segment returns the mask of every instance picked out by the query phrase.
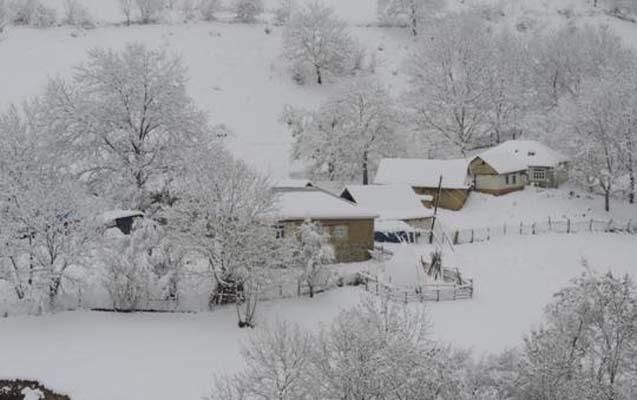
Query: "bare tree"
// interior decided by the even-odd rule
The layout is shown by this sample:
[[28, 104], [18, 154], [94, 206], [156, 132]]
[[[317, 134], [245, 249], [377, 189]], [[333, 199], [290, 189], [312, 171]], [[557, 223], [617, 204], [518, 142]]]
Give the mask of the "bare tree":
[[135, 4], [137, 8], [139, 15], [139, 22], [143, 24], [148, 24], [157, 22], [158, 19], [166, 6], [165, 0], [135, 0]]
[[129, 27], [130, 26], [132, 21], [134, 2], [134, 0], [119, 0], [119, 4], [120, 10], [125, 17], [126, 19], [126, 23]]
[[396, 25], [408, 25], [413, 36], [418, 36], [420, 29], [420, 25], [432, 20], [432, 17], [443, 8], [445, 4], [445, 0], [378, 0], [377, 7], [377, 11], [379, 19], [383, 24]]
[[336, 17], [333, 10], [319, 2], [311, 2], [304, 7], [297, 9], [292, 15], [286, 26], [283, 36], [284, 55], [299, 68], [309, 68], [315, 73], [317, 84], [323, 84], [325, 72], [339, 75], [346, 72], [348, 63], [354, 47], [354, 43], [347, 31], [345, 22]]
[[261, 0], [235, 0], [234, 5], [233, 5], [237, 20], [246, 23], [251, 23], [256, 21], [256, 17], [263, 12], [264, 8], [263, 1]]

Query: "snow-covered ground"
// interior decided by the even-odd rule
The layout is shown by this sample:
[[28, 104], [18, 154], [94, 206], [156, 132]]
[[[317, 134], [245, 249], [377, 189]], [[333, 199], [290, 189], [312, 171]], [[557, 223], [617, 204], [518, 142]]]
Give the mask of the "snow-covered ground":
[[[121, 315], [92, 312], [69, 312], [37, 317], [14, 317], [0, 320], [0, 376], [36, 378], [55, 389], [70, 393], [74, 400], [122, 400], [151, 398], [155, 400], [198, 399], [209, 390], [214, 375], [241, 368], [239, 353], [240, 343], [254, 331], [237, 329], [234, 309], [226, 308], [209, 313], [187, 314], [135, 314]], [[461, 347], [472, 348], [479, 354], [500, 351], [520, 344], [522, 335], [541, 321], [542, 311], [554, 292], [583, 271], [582, 260], [586, 259], [593, 268], [602, 272], [612, 270], [619, 274], [628, 273], [637, 278], [637, 237], [618, 234], [578, 234], [574, 235], [512, 236], [499, 241], [460, 246], [444, 255], [444, 265], [458, 268], [477, 282], [474, 300], [425, 304], [433, 324], [432, 333], [434, 337]], [[319, 295], [316, 299], [300, 298], [268, 302], [260, 306], [260, 323], [265, 324], [281, 319], [295, 322], [308, 329], [317, 329], [320, 323], [327, 323], [343, 308], [357, 303], [364, 294], [361, 289], [349, 287]], [[405, 278], [416, 271], [414, 264], [389, 263], [386, 268]], [[423, 307], [419, 303], [410, 307]]]
[[554, 221], [570, 219], [575, 220], [587, 220], [593, 218], [597, 220], [606, 220], [613, 219], [625, 222], [631, 220], [637, 224], [637, 205], [631, 205], [622, 201], [612, 201], [610, 213], [604, 211], [604, 202], [601, 196], [587, 193], [578, 188], [566, 186], [559, 189], [543, 189], [528, 186], [524, 190], [500, 196], [472, 192], [464, 208], [459, 211], [440, 210], [440, 221], [446, 230], [452, 231], [456, 229], [496, 227], [506, 224], [515, 225], [520, 223], [529, 224], [536, 222], [545, 222], [550, 218]]

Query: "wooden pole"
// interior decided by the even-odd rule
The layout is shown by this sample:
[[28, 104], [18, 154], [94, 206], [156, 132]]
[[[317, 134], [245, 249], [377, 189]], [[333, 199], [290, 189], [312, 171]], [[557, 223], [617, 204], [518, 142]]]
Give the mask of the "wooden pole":
[[571, 220], [569, 219], [567, 219], [567, 233], [571, 233]]
[[435, 200], [434, 213], [432, 220], [432, 224], [431, 229], [429, 241], [430, 244], [433, 244], [434, 236], [434, 231], [437, 218], [437, 214], [441, 195], [443, 177], [440, 175], [438, 188], [437, 191], [437, 195]]

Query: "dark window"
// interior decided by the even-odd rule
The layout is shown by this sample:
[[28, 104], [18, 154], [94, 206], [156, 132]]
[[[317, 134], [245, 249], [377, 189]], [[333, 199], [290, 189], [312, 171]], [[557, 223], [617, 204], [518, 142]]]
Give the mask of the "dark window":
[[516, 176], [515, 174], [511, 176], [512, 180], [512, 184], [514, 185], [517, 184], [517, 174]]
[[277, 239], [281, 239], [285, 238], [285, 225], [281, 224], [278, 224], [274, 226], [275, 232], [275, 236]]

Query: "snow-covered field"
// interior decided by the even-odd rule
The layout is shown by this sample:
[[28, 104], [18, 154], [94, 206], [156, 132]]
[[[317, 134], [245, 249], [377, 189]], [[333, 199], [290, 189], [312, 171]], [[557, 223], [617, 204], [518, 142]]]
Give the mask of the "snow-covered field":
[[[120, 315], [92, 312], [69, 312], [37, 317], [16, 317], [0, 320], [0, 376], [36, 378], [58, 390], [70, 393], [74, 400], [122, 400], [151, 398], [155, 400], [198, 399], [208, 391], [214, 375], [242, 367], [239, 355], [240, 344], [252, 331], [237, 329], [234, 309], [226, 308], [209, 313], [187, 314], [136, 314]], [[495, 242], [458, 246], [455, 252], [445, 254], [445, 265], [458, 268], [477, 282], [474, 300], [426, 304], [433, 326], [432, 335], [442, 341], [473, 349], [478, 354], [500, 351], [520, 344], [522, 335], [541, 320], [543, 308], [554, 292], [583, 271], [582, 260], [586, 259], [591, 267], [602, 272], [611, 270], [618, 274], [628, 273], [637, 278], [637, 237], [617, 234], [579, 234], [512, 237]], [[320, 323], [328, 323], [342, 308], [356, 304], [364, 293], [360, 288], [343, 288], [320, 295], [316, 299], [302, 298], [269, 302], [261, 305], [260, 320], [262, 325], [281, 319], [295, 322], [308, 329], [317, 329]], [[390, 264], [401, 275], [416, 274], [414, 265]]]

